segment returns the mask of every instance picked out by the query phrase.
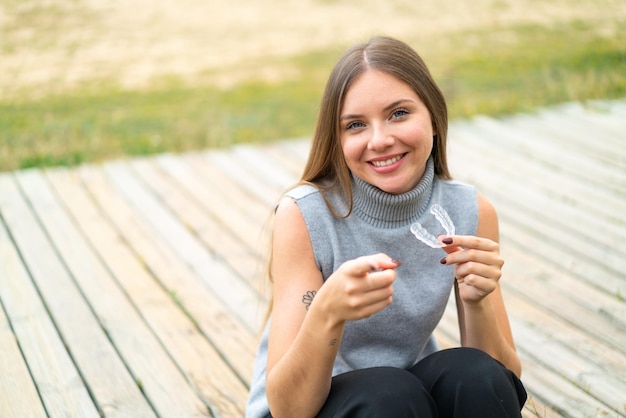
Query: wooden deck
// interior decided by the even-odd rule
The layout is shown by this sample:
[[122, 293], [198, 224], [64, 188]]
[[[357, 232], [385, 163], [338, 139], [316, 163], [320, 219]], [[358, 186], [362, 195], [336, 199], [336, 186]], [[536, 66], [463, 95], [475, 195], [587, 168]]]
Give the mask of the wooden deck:
[[[267, 289], [261, 278], [266, 247], [259, 234], [282, 190], [297, 179], [309, 148], [306, 139], [262, 145], [85, 165], [74, 169], [27, 170], [0, 175], [0, 418], [49, 417], [242, 417], [259, 328], [265, 312]], [[499, 120], [482, 117], [450, 124], [451, 168], [456, 178], [473, 183], [494, 202], [500, 213], [503, 254], [506, 259], [503, 288], [524, 370], [524, 381], [531, 396], [524, 413], [526, 417], [626, 417], [626, 101], [595, 104], [591, 109], [572, 104]], [[454, 308], [451, 304], [437, 332], [443, 344], [454, 345], [457, 337]]]

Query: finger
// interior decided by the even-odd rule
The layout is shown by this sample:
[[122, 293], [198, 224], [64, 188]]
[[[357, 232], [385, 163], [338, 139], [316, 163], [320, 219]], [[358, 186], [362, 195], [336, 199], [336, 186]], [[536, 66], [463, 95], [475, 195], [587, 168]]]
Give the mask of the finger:
[[369, 273], [376, 270], [377, 268], [373, 261], [368, 259], [365, 257], [359, 257], [359, 258], [347, 261], [342, 266], [342, 268], [346, 274], [359, 277], [365, 277]]
[[362, 319], [367, 318], [371, 316], [376, 313], [380, 312], [392, 303], [392, 297], [385, 299], [379, 300], [373, 303], [365, 305], [355, 309], [354, 314], [354, 319]]
[[399, 267], [403, 264], [401, 261], [394, 259], [383, 253], [379, 253], [372, 256], [370, 256], [372, 265], [375, 271], [390, 269], [394, 269]]
[[368, 273], [389, 269], [394, 269], [402, 265], [402, 262], [394, 259], [383, 253], [379, 253], [371, 256], [363, 256], [346, 263], [351, 265], [350, 266], [352, 274], [359, 276], [362, 276]]
[[493, 267], [500, 268], [504, 265], [504, 260], [498, 252], [492, 252], [470, 249], [465, 249], [467, 250], [457, 251], [446, 255], [441, 261], [442, 264], [454, 264], [459, 265], [464, 263], [479, 264]]
[[382, 287], [371, 289], [350, 299], [349, 306], [361, 317], [365, 317], [381, 310], [392, 303], [393, 299], [394, 290], [392, 286], [388, 285]]
[[473, 287], [482, 294], [488, 294], [494, 291], [497, 285], [497, 280], [490, 279], [485, 277], [473, 274], [469, 274], [471, 275], [457, 277], [457, 282], [464, 285]]
[[397, 277], [397, 272], [393, 269], [387, 269], [385, 270], [376, 271], [368, 273], [366, 278], [367, 286], [368, 291], [373, 291], [391, 286]]
[[442, 249], [460, 247], [466, 249], [474, 249], [486, 251], [495, 251], [499, 249], [499, 244], [496, 242], [489, 239], [475, 236], [465, 235], [455, 235], [451, 236], [440, 236], [439, 240], [445, 245]]
[[455, 274], [458, 276], [463, 277], [471, 275], [474, 275], [482, 277], [493, 280], [499, 280], [501, 276], [501, 269], [497, 266], [489, 265], [481, 263], [473, 262], [468, 262], [466, 263], [457, 264], [455, 270]]
[[[442, 248], [446, 253], [450, 254], [454, 252], [462, 250], [458, 245], [453, 245], [454, 241], [453, 237], [442, 235], [441, 235], [437, 237], [438, 241], [442, 243], [443, 244]], [[446, 263], [441, 262], [444, 264]]]
[[504, 263], [504, 259], [499, 255], [499, 243], [487, 239], [469, 236], [456, 236], [448, 237], [442, 236], [438, 239], [443, 243], [451, 242], [452, 244], [447, 245], [442, 248], [448, 255], [447, 255], [439, 261], [443, 264], [456, 264], [473, 261], [480, 263], [501, 267]]

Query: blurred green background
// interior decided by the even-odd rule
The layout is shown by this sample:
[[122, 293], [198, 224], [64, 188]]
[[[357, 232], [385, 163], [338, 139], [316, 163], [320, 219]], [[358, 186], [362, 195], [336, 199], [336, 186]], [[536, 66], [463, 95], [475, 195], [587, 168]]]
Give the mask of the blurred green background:
[[[418, 16], [414, 27], [406, 24], [394, 34], [394, 22], [363, 24], [358, 30], [341, 32], [341, 28], [375, 12], [366, 10], [355, 16], [346, 13], [348, 2], [302, 1], [313, 11], [311, 19], [335, 11], [339, 16], [324, 41], [313, 42], [309, 31], [288, 26], [284, 28], [270, 15], [266, 20], [241, 14], [246, 30], [237, 40], [237, 25], [223, 28], [219, 36], [198, 29], [210, 24], [211, 15], [196, 1], [171, 2], [180, 15], [169, 36], [165, 9], [148, 13], [153, 2], [137, 1], [134, 20], [123, 21], [123, 11], [97, 2], [33, 1], [0, 6], [0, 140], [0, 171], [37, 166], [68, 165], [163, 152], [180, 152], [250, 142], [259, 142], [308, 136], [312, 134], [322, 89], [332, 66], [346, 46], [379, 33], [397, 36], [414, 46], [423, 56], [446, 95], [452, 119], [481, 114], [497, 115], [534, 109], [559, 102], [626, 97], [626, 2], [598, 1], [583, 2], [575, 1], [548, 2], [546, 19], [531, 18], [534, 2], [527, 3], [529, 17], [506, 1], [477, 2], [477, 24], [468, 24], [468, 17], [459, 15], [459, 24], [450, 23], [456, 1], [445, 1], [448, 29], [437, 31], [437, 21], [427, 15], [430, 29], [421, 29]], [[212, 53], [223, 57], [255, 42], [259, 47], [218, 65], [198, 58]], [[408, 14], [400, 5], [397, 10], [384, 10], [383, 18]], [[154, 69], [146, 75], [127, 76], [143, 66]], [[186, 33], [185, 14], [197, 16]], [[568, 6], [581, 11], [558, 14], [558, 8]], [[290, 36], [303, 39], [284, 50]], [[170, 45], [171, 41], [187, 37], [195, 41]], [[214, 52], [212, 48], [228, 39], [231, 43]], [[255, 38], [252, 30], [266, 37], [266, 43]], [[123, 27], [125, 39], [112, 37]], [[154, 35], [142, 39], [143, 28]], [[109, 47], [95, 55], [96, 47]], [[159, 45], [166, 45], [165, 52], [159, 52]], [[197, 22], [203, 12], [206, 22]], [[118, 61], [114, 55], [126, 52]], [[324, 19], [313, 24], [325, 25]]]

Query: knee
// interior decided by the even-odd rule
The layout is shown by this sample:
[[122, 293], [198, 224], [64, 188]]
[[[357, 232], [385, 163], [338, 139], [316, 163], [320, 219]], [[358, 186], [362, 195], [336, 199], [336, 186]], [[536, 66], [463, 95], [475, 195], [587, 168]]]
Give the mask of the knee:
[[460, 348], [460, 353], [456, 368], [458, 372], [457, 378], [462, 380], [474, 382], [481, 379], [492, 380], [504, 376], [506, 369], [503, 365], [488, 354], [478, 349], [468, 348]]
[[428, 393], [421, 382], [417, 377], [403, 369], [388, 367], [378, 367], [364, 370], [358, 389], [358, 396], [351, 400], [352, 408], [350, 416], [369, 417], [391, 416], [398, 417], [404, 417], [429, 416], [434, 409], [434, 405]]
[[409, 401], [415, 397], [417, 393], [421, 392], [423, 387], [419, 379], [404, 370], [390, 367], [382, 367], [377, 370], [376, 380], [371, 380], [370, 390], [371, 388], [369, 399], [374, 402], [379, 402], [385, 404], [402, 401]]
[[438, 359], [441, 366], [439, 378], [449, 383], [453, 382], [457, 385], [470, 385], [475, 388], [483, 383], [490, 386], [501, 379], [508, 379], [508, 374], [506, 369], [503, 365], [486, 353], [480, 350], [471, 348], [457, 348], [440, 352], [442, 356]]
[[[526, 396], [521, 383], [514, 375], [499, 362], [481, 350], [470, 348], [459, 348], [441, 351], [441, 355], [436, 362], [439, 368], [431, 382], [430, 391], [438, 404], [443, 400], [446, 405], [472, 405], [477, 402], [483, 406], [487, 400], [494, 400], [495, 405], [514, 411], [523, 405]], [[510, 414], [498, 416], [515, 416]]]

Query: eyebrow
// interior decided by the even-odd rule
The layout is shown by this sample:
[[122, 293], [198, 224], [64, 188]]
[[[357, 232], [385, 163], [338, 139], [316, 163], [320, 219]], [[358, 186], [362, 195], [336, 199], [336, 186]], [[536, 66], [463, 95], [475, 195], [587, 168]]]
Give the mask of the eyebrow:
[[[401, 99], [391, 103], [383, 108], [383, 111], [388, 111], [397, 106], [407, 102], [414, 103], [414, 100], [410, 99]], [[347, 114], [340, 117], [340, 121], [352, 119], [357, 119], [363, 116], [364, 115], [356, 114]]]

